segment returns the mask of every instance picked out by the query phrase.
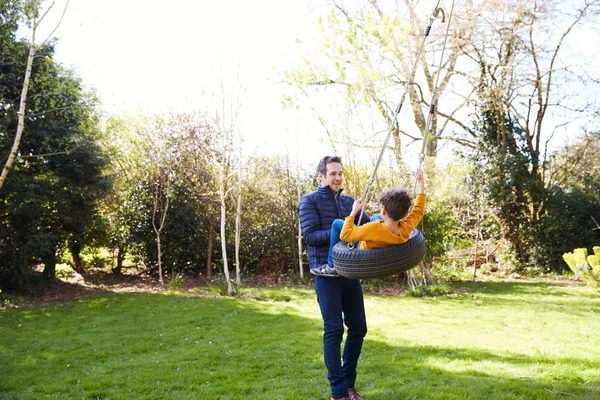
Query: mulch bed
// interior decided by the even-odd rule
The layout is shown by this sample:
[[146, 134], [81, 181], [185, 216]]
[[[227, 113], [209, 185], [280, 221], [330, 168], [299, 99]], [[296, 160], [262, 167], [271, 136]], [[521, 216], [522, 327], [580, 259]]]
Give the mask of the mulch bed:
[[[39, 305], [57, 303], [70, 302], [84, 297], [106, 293], [153, 293], [168, 292], [172, 289], [168, 284], [169, 278], [164, 279], [165, 285], [161, 286], [158, 278], [155, 274], [127, 272], [119, 274], [115, 274], [100, 270], [88, 270], [85, 275], [76, 274], [66, 279], [60, 279], [33, 287], [24, 287], [21, 291], [10, 296], [10, 301], [3, 303], [0, 295], [0, 309], [19, 307], [27, 305]], [[244, 281], [244, 287], [252, 287], [256, 288], [293, 286], [287, 277], [275, 275], [258, 275]], [[196, 289], [210, 286], [219, 287], [219, 279], [208, 280], [205, 276], [196, 274], [185, 274], [183, 278], [182, 291], [187, 292], [201, 293]]]
[[[110, 293], [153, 293], [168, 292], [172, 289], [168, 284], [169, 278], [164, 279], [165, 285], [161, 286], [156, 274], [140, 273], [133, 271], [127, 271], [121, 274], [115, 274], [100, 270], [89, 270], [84, 276], [77, 274], [67, 279], [57, 279], [53, 282], [28, 288], [14, 295], [4, 296], [7, 302], [0, 293], [0, 309], [7, 308], [14, 308], [29, 305], [38, 305], [69, 302], [89, 296]], [[245, 278], [243, 286], [249, 288], [289, 287], [293, 286], [309, 288], [313, 287], [312, 279], [305, 285], [298, 285], [292, 282], [289, 277], [278, 274], [270, 274], [268, 275], [257, 275]], [[219, 278], [211, 280], [202, 275], [189, 273], [183, 276], [182, 291], [195, 294], [210, 293], [208, 287], [219, 287]], [[363, 288], [365, 294], [379, 296], [397, 296], [408, 290], [405, 286], [400, 284], [396, 279], [391, 279], [383, 285], [372, 286], [364, 283]], [[581, 280], [564, 278], [553, 282], [556, 285], [566, 285], [581, 284]], [[247, 293], [241, 297], [253, 297]], [[207, 288], [206, 293], [199, 289]]]

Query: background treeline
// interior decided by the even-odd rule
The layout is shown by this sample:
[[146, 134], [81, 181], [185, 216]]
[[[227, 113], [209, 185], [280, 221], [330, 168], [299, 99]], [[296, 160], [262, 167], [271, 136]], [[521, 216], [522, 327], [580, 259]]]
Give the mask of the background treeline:
[[[315, 189], [317, 153], [311, 165], [301, 168], [289, 155], [267, 156], [243, 153], [244, 135], [235, 129], [237, 105], [232, 113], [205, 112], [152, 115], [119, 115], [102, 120], [97, 100], [76, 75], [54, 62], [52, 41], [37, 49], [27, 101], [26, 126], [17, 158], [0, 192], [0, 288], [18, 287], [38, 278], [54, 279], [58, 265], [66, 264], [82, 274], [89, 267], [103, 267], [119, 274], [125, 267], [173, 276], [184, 271], [213, 276], [237, 269], [237, 274], [300, 274], [297, 210], [299, 196]], [[591, 247], [600, 243], [600, 134], [595, 130], [577, 129], [569, 133], [573, 144], [553, 152], [540, 151], [543, 115], [538, 112], [554, 100], [523, 91], [537, 120], [523, 120], [515, 105], [514, 88], [499, 85], [490, 62], [471, 40], [453, 48], [457, 57], [471, 47], [480, 68], [468, 74], [474, 94], [469, 103], [473, 111], [462, 123], [466, 137], [453, 137], [458, 146], [452, 162], [440, 168], [435, 162], [443, 129], [428, 139], [426, 168], [429, 198], [423, 225], [430, 253], [427, 263], [444, 271], [453, 264], [459, 268], [475, 262], [492, 269], [530, 273], [567, 270], [561, 255], [578, 247]], [[0, 0], [0, 154], [4, 163], [11, 148], [18, 121], [17, 112], [30, 43], [16, 38], [17, 27], [25, 20], [19, 1]], [[374, 70], [363, 76], [304, 65], [288, 77], [306, 95], [316, 83], [334, 81], [327, 74], [359, 77], [361, 84], [345, 82], [346, 105], [365, 97], [378, 104], [387, 100], [373, 97], [376, 90], [363, 82], [384, 82], [391, 77]], [[364, 64], [364, 60], [353, 58], [352, 45], [377, 37], [380, 45], [391, 47], [393, 21], [375, 28], [367, 24], [353, 24], [350, 13], [340, 20], [333, 13], [328, 24], [346, 39], [338, 53], [352, 58], [343, 66]], [[373, 168], [348, 137], [335, 134], [329, 138], [342, 149], [346, 177], [345, 192], [354, 196], [361, 194]], [[404, 133], [396, 129], [391, 150], [393, 157], [381, 167], [373, 192], [395, 185], [412, 186], [412, 173], [402, 155], [400, 140]], [[505, 61], [523, 63], [524, 56], [534, 57], [534, 47], [521, 44], [513, 49], [521, 55], [503, 54]], [[506, 78], [505, 84], [536, 83], [523, 74], [521, 83]], [[541, 93], [557, 84], [539, 85]], [[538, 73], [538, 84], [547, 75]], [[516, 29], [514, 39], [523, 32]], [[372, 140], [374, 149], [380, 140]]]

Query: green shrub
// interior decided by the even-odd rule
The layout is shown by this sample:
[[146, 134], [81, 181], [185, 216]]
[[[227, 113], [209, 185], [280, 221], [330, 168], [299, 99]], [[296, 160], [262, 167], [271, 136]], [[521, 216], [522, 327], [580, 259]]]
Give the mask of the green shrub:
[[597, 244], [600, 237], [598, 230], [594, 230], [595, 224], [589, 216], [596, 214], [598, 207], [597, 199], [590, 192], [577, 189], [568, 190], [555, 187], [552, 191], [547, 203], [547, 211], [540, 219], [536, 225], [527, 230], [530, 240], [528, 240], [529, 246], [526, 250], [530, 257], [530, 264], [535, 265], [546, 271], [564, 272], [566, 270], [562, 255], [576, 248], [590, 248]]
[[311, 278], [311, 274], [307, 272], [304, 272], [302, 279], [298, 273], [295, 269], [291, 269], [289, 273], [290, 281], [293, 285], [307, 285]]
[[[207, 291], [213, 295], [222, 296], [227, 296], [228, 287], [226, 278], [222, 274], [218, 274], [214, 281], [210, 282], [208, 287], [204, 288], [198, 288], [198, 291]], [[242, 288], [237, 286], [232, 279], [232, 296], [240, 296], [242, 292]], [[214, 286], [215, 282], [218, 283], [218, 286]]]
[[452, 289], [447, 283], [443, 282], [438, 282], [437, 284], [431, 285], [419, 285], [412, 289], [408, 292], [408, 296], [415, 297], [433, 297], [446, 295], [452, 293]]
[[589, 255], [587, 258], [588, 263], [592, 270], [591, 272], [595, 279], [600, 279], [600, 246], [594, 246], [593, 249], [594, 255]]
[[[463, 256], [455, 256], [449, 257], [443, 256], [445, 257], [439, 257], [435, 259], [431, 273], [436, 280], [443, 280], [441, 279], [456, 281], [469, 280], [473, 278], [473, 267], [469, 265], [469, 257]], [[478, 265], [478, 272], [479, 274], [482, 270], [483, 265]]]
[[510, 272], [519, 271], [524, 267], [519, 260], [517, 254], [516, 250], [510, 242], [503, 240], [500, 246], [497, 251], [497, 258], [499, 269]]
[[0, 307], [4, 307], [9, 306], [12, 304], [22, 303], [25, 301], [25, 297], [17, 295], [11, 294], [3, 293], [1, 289], [0, 290]]
[[181, 291], [183, 288], [183, 278], [181, 274], [173, 274], [170, 279], [168, 283], [168, 284], [172, 291]]
[[571, 253], [563, 253], [563, 259], [574, 273], [576, 277], [584, 279], [587, 283], [588, 286], [595, 287], [600, 286], [600, 276], [598, 273], [598, 256], [600, 253], [600, 247], [596, 246], [594, 248], [595, 255], [588, 257], [587, 248], [577, 248]]
[[62, 279], [67, 279], [71, 277], [75, 274], [75, 270], [68, 264], [56, 264], [55, 273], [56, 277]]

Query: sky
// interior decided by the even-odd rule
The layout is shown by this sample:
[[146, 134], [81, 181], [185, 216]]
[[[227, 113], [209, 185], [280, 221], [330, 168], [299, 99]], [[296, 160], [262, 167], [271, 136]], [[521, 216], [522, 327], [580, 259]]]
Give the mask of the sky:
[[[87, 87], [96, 89], [106, 115], [113, 115], [123, 111], [153, 113], [176, 111], [216, 110], [215, 101], [224, 91], [233, 104], [240, 103], [240, 113], [236, 125], [244, 138], [247, 153], [289, 153], [291, 158], [316, 164], [320, 154], [331, 153], [331, 149], [320, 137], [323, 133], [314, 115], [301, 115], [283, 111], [281, 102], [292, 87], [283, 82], [283, 72], [295, 66], [304, 45], [315, 38], [318, 15], [325, 9], [316, 1], [280, 0], [261, 0], [253, 2], [238, 0], [207, 1], [172, 0], [168, 2], [153, 0], [70, 0], [63, 18], [53, 35], [58, 39], [55, 56], [57, 61], [76, 72]], [[56, 27], [68, 0], [56, 0], [54, 7], [40, 26], [37, 37], [42, 40]]]
[[[228, 99], [241, 105], [237, 128], [244, 138], [245, 153], [289, 154], [291, 160], [312, 168], [323, 155], [334, 153], [323, 127], [316, 119], [321, 115], [329, 125], [335, 123], [322, 105], [331, 100], [325, 92], [306, 98], [300, 111], [284, 110], [280, 102], [295, 89], [283, 81], [283, 72], [297, 66], [302, 55], [309, 54], [320, 36], [317, 19], [331, 8], [324, 6], [326, 0], [183, 0], [55, 0], [55, 5], [38, 30], [40, 41], [55, 29], [68, 1], [65, 14], [53, 35], [57, 40], [55, 58], [82, 78], [85, 85], [95, 90], [101, 101], [105, 115], [110, 116], [124, 111], [154, 113], [204, 110], [210, 113], [215, 109], [223, 87]], [[570, 47], [594, 46], [597, 55], [598, 43], [575, 36], [570, 39]], [[412, 156], [415, 160], [421, 145], [413, 145]], [[406, 103], [401, 118], [410, 118]], [[309, 109], [313, 106], [320, 110], [318, 114]], [[405, 155], [410, 160], [411, 154], [409, 150]]]

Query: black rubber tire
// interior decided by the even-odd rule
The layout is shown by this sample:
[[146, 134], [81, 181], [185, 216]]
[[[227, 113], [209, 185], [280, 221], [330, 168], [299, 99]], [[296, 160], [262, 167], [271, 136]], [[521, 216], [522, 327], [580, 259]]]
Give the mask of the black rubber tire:
[[385, 277], [407, 271], [418, 265], [425, 255], [427, 250], [425, 240], [422, 233], [417, 229], [411, 232], [408, 242], [402, 244], [380, 249], [364, 250], [356, 248], [352, 249], [348, 249], [346, 242], [340, 241], [334, 247], [332, 253], [334, 266], [339, 274], [345, 277], [355, 279], [368, 279]]

